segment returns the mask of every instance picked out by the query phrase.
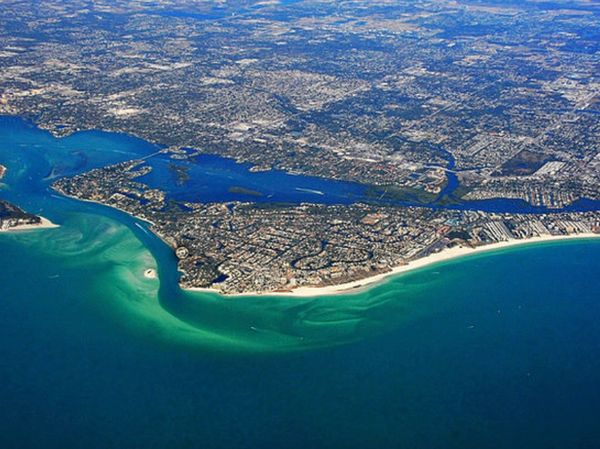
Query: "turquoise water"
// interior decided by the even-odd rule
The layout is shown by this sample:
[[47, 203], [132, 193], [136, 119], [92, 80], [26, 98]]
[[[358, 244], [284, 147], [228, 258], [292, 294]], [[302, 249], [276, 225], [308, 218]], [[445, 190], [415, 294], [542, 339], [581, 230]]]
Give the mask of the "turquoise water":
[[[573, 241], [523, 247], [451, 261], [400, 276], [370, 290], [353, 295], [307, 299], [266, 297], [223, 299], [213, 295], [181, 292], [176, 286], [175, 262], [168, 248], [121, 213], [99, 206], [53, 196], [47, 189], [50, 176], [68, 174], [155, 151], [151, 145], [123, 136], [90, 131], [59, 141], [17, 119], [1, 119], [0, 124], [0, 162], [10, 168], [0, 196], [60, 223], [61, 228], [0, 235], [0, 448], [63, 447], [342, 448], [400, 447], [413, 448], [595, 448], [600, 438], [600, 292], [600, 241]], [[141, 275], [147, 267], [157, 267], [161, 280], [147, 280]]]

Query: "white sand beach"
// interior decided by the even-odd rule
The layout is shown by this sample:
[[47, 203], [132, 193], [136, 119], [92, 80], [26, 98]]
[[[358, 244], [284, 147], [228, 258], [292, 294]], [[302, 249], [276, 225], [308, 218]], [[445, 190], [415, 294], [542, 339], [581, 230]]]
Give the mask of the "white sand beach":
[[32, 230], [38, 230], [40, 229], [55, 228], [59, 226], [55, 224], [49, 220], [43, 217], [39, 217], [41, 218], [41, 222], [37, 224], [24, 224], [4, 229], [0, 229], [0, 232], [14, 232]]
[[411, 261], [404, 265], [395, 268], [388, 272], [379, 274], [358, 280], [331, 286], [315, 287], [301, 287], [288, 291], [266, 292], [256, 293], [252, 292], [228, 295], [221, 294], [218, 290], [210, 288], [189, 288], [184, 290], [215, 293], [225, 296], [288, 296], [307, 297], [357, 293], [373, 286], [392, 276], [444, 261], [483, 252], [523, 245], [563, 240], [596, 238], [600, 238], [600, 234], [590, 233], [581, 233], [568, 235], [547, 235], [523, 239], [516, 239], [474, 247], [462, 246], [457, 246]]

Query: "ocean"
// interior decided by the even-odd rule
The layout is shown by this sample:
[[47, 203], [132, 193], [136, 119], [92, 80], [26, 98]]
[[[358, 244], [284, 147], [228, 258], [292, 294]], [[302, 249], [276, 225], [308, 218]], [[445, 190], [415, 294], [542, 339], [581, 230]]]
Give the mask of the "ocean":
[[[173, 253], [133, 218], [100, 205], [63, 198], [47, 190], [53, 178], [148, 154], [157, 148], [131, 136], [90, 131], [59, 140], [18, 118], [1, 118], [0, 123], [0, 162], [9, 168], [0, 196], [61, 225], [55, 229], [0, 235], [0, 448], [451, 448], [597, 448], [600, 433], [600, 241], [567, 241], [528, 245], [468, 256], [403, 274], [361, 293], [317, 298], [275, 297], [221, 298], [216, 295], [179, 291]], [[146, 268], [157, 268], [160, 279], [146, 279], [141, 275]]]

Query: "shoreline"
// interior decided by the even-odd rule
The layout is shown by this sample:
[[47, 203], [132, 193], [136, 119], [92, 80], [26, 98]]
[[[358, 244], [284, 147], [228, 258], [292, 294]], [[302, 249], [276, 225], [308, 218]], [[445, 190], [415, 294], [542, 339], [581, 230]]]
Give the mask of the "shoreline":
[[40, 216], [41, 222], [37, 224], [25, 224], [19, 225], [5, 229], [0, 229], [0, 233], [7, 233], [23, 231], [44, 229], [56, 228], [60, 226], [43, 217]]
[[[133, 214], [123, 209], [116, 206], [105, 204], [97, 200], [80, 198], [66, 194], [55, 189], [50, 187], [56, 197], [60, 198], [60, 197], [77, 201], [86, 202], [104, 207], [115, 210], [125, 214], [130, 217], [148, 224], [155, 227], [155, 223], [146, 219]], [[163, 240], [162, 237], [155, 233], [163, 242], [169, 246], [168, 243]]]
[[[304, 286], [285, 290], [260, 292], [252, 291], [240, 293], [225, 293], [210, 287], [179, 287], [182, 291], [214, 294], [222, 298], [269, 296], [274, 297], [293, 297], [304, 298], [359, 293], [372, 288], [385, 281], [390, 277], [445, 261], [483, 252], [496, 250], [523, 245], [565, 240], [600, 238], [600, 233], [589, 232], [564, 235], [544, 235], [521, 239], [513, 239], [473, 247], [469, 246], [456, 246], [412, 260], [405, 264], [393, 268], [389, 271], [372, 275], [358, 280], [345, 282], [340, 284], [323, 286]], [[52, 189], [58, 196], [78, 201], [88, 202], [121, 212], [126, 215], [154, 227], [153, 221], [140, 217], [116, 206], [105, 204], [97, 200], [80, 198]], [[165, 237], [151, 229], [147, 231], [153, 234], [166, 245], [173, 248], [164, 238]], [[158, 273], [149, 274], [147, 269], [143, 276], [147, 279], [158, 279]]]
[[522, 239], [514, 239], [475, 247], [457, 246], [413, 260], [404, 265], [398, 266], [387, 272], [378, 274], [365, 278], [340, 284], [320, 287], [313, 287], [307, 286], [281, 292], [253, 292], [229, 294], [224, 294], [213, 288], [202, 288], [198, 287], [182, 288], [183, 291], [210, 293], [223, 297], [264, 296], [282, 296], [311, 297], [358, 293], [375, 287], [391, 277], [441, 262], [490, 251], [519, 246], [556, 241], [584, 239], [600, 239], [600, 234], [586, 233], [563, 235], [546, 235]]

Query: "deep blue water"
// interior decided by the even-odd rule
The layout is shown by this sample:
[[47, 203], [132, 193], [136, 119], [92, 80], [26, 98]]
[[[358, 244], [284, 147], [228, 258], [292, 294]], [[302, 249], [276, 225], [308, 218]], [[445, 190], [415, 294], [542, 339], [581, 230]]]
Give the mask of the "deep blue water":
[[[190, 160], [175, 160], [166, 155], [162, 154], [147, 160], [153, 171], [137, 180], [153, 187], [164, 189], [168, 192], [167, 198], [180, 201], [201, 202], [224, 202], [229, 201], [298, 203], [313, 202], [324, 204], [350, 204], [359, 200], [367, 200], [366, 187], [356, 183], [330, 180], [316, 177], [289, 174], [279, 170], [273, 170], [258, 172], [250, 172], [251, 164], [238, 163], [233, 160], [214, 155], [199, 155]], [[189, 179], [184, 182], [179, 182], [172, 166], [184, 169]], [[239, 188], [247, 189], [250, 193], [232, 189]]]
[[[165, 154], [160, 154], [147, 160], [152, 169], [150, 173], [137, 179], [153, 188], [159, 188], [167, 193], [167, 198], [179, 201], [200, 202], [206, 203], [234, 201], [268, 203], [286, 203], [351, 204], [359, 202], [384, 205], [423, 206], [423, 204], [386, 197], [382, 190], [353, 182], [339, 181], [311, 176], [287, 173], [281, 170], [272, 169], [267, 171], [253, 172], [249, 163], [238, 163], [231, 159], [215, 155], [200, 155], [186, 160], [174, 159]], [[448, 181], [433, 203], [424, 206], [435, 208], [447, 208], [463, 210], [481, 210], [491, 212], [524, 213], [542, 213], [562, 211], [587, 211], [600, 209], [600, 200], [581, 199], [560, 210], [530, 205], [523, 200], [507, 199], [495, 199], [460, 202], [452, 195], [460, 185], [454, 169], [455, 162], [451, 154], [440, 147], [439, 152], [447, 159], [447, 173]], [[185, 171], [185, 179], [180, 178], [177, 172]], [[445, 204], [446, 199], [452, 199], [452, 204]]]
[[[84, 132], [59, 141], [20, 120], [3, 117], [0, 121], [0, 162], [9, 168], [0, 196], [63, 225], [58, 229], [0, 237], [0, 448], [383, 448], [562, 448], [598, 448], [600, 431], [600, 241], [575, 241], [521, 248], [457, 260], [397, 277], [371, 290], [355, 295], [315, 299], [242, 298], [223, 300], [213, 296], [179, 292], [173, 254], [161, 241], [136, 226], [135, 220], [116, 210], [55, 196], [47, 188], [53, 178], [152, 153], [156, 148], [135, 138], [100, 132]], [[161, 283], [141, 279], [150, 253], [157, 264]]]

